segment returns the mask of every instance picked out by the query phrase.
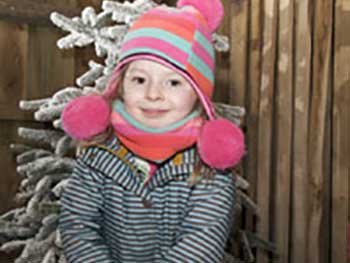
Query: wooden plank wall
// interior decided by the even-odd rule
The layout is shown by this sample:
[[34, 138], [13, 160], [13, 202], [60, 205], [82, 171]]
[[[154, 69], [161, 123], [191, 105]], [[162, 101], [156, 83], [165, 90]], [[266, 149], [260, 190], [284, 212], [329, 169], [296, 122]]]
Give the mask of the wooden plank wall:
[[[219, 85], [215, 95], [215, 99], [244, 106], [247, 110], [244, 128], [246, 132], [248, 153], [244, 161], [244, 173], [251, 183], [250, 195], [257, 201], [261, 209], [261, 218], [255, 218], [248, 213], [241, 221], [246, 228], [259, 231], [261, 237], [275, 241], [279, 253], [278, 257], [257, 252], [257, 262], [305, 263], [310, 262], [350, 262], [347, 253], [350, 198], [349, 192], [350, 134], [349, 122], [350, 58], [350, 0], [264, 0], [240, 1], [225, 1], [226, 21], [230, 21], [228, 26], [225, 22], [220, 31], [229, 35], [231, 40], [230, 61], [222, 63], [224, 55], [219, 55], [218, 81]], [[222, 73], [228, 64], [230, 68], [228, 77]]]
[[[229, 53], [217, 54], [217, 66], [215, 100], [245, 106], [247, 113], [243, 127], [246, 133], [248, 153], [243, 162], [245, 177], [252, 183], [248, 193], [260, 204], [261, 216], [257, 218], [247, 211], [237, 222], [247, 229], [257, 231], [261, 237], [275, 242], [279, 253], [277, 257], [258, 251], [256, 255], [258, 263], [272, 262], [289, 263], [338, 263], [349, 262], [346, 253], [350, 206], [349, 197], [350, 130], [349, 126], [350, 54], [350, 0], [223, 0], [226, 15], [219, 32], [230, 36], [231, 48]], [[54, 42], [64, 33], [52, 27], [46, 17], [52, 8], [73, 13], [88, 5], [99, 7], [103, 0], [17, 0], [0, 0], [0, 7], [18, 4], [16, 12], [6, 13], [3, 8], [0, 13], [0, 213], [14, 206], [12, 199], [16, 191], [19, 179], [15, 172], [14, 156], [9, 155], [8, 146], [11, 142], [20, 140], [15, 133], [18, 126], [45, 127], [45, 124], [34, 123], [31, 114], [18, 110], [18, 101], [22, 99], [33, 99], [49, 96], [57, 90], [74, 82], [75, 77], [84, 72], [92, 53], [90, 49], [78, 49], [74, 51], [58, 51]], [[33, 19], [33, 13], [28, 13], [24, 7], [34, 3], [33, 12], [41, 19]], [[0, 262], [14, 262], [10, 258], [0, 254]], [[175, 0], [163, 1], [173, 4]]]

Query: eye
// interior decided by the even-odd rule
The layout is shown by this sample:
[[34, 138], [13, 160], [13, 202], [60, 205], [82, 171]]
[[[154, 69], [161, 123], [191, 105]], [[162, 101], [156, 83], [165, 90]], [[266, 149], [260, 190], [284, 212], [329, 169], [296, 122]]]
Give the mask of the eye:
[[137, 85], [141, 85], [144, 84], [146, 80], [144, 79], [146, 78], [142, 77], [134, 76], [136, 77], [132, 77], [131, 81], [134, 83], [139, 84]]
[[167, 81], [167, 86], [173, 87], [177, 87], [181, 85], [182, 83], [180, 80], [176, 79], [171, 79]]

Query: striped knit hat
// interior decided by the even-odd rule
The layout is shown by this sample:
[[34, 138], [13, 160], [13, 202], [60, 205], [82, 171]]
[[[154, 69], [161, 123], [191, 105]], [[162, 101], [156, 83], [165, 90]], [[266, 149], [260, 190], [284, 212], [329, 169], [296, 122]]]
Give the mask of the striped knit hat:
[[177, 8], [162, 6], [152, 9], [141, 16], [132, 26], [126, 35], [121, 48], [118, 65], [114, 72], [105, 92], [106, 97], [115, 94], [119, 73], [126, 64], [137, 59], [148, 59], [162, 64], [174, 70], [181, 75], [191, 83], [202, 103], [209, 117], [213, 119], [213, 112], [210, 99], [213, 95], [215, 63], [215, 54], [212, 42], [212, 33], [218, 28], [223, 16], [223, 7], [220, 0], [208, 0], [202, 1], [180, 0], [177, 4]]

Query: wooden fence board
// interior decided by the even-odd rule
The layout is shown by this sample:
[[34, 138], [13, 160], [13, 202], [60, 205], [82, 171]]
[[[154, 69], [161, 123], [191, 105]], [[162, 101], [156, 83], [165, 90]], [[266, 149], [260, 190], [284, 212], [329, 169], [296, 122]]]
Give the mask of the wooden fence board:
[[[73, 9], [71, 5], [69, 8], [60, 6], [57, 0], [54, 4], [47, 3], [42, 1], [34, 0], [0, 0], [0, 20], [8, 20], [15, 23], [24, 23], [34, 25], [49, 26], [53, 26], [49, 18], [50, 12], [56, 11], [71, 17], [78, 15], [81, 10]], [[60, 1], [61, 4], [65, 4], [65, 1]]]
[[278, 29], [278, 66], [277, 71], [275, 93], [276, 107], [274, 125], [276, 134], [273, 154], [274, 154], [273, 172], [274, 182], [273, 191], [274, 195], [273, 200], [273, 218], [272, 222], [273, 228], [273, 240], [277, 244], [277, 248], [280, 254], [278, 262], [288, 262], [289, 252], [290, 200], [291, 174], [291, 164], [292, 124], [293, 120], [292, 111], [293, 87], [293, 32], [294, 6], [292, 1], [288, 0], [279, 0]]
[[333, 169], [332, 174], [333, 178], [332, 185], [332, 235], [331, 258], [332, 262], [349, 262], [350, 258], [347, 258], [347, 245], [349, 241], [348, 233], [349, 217], [349, 173], [350, 167], [349, 163], [350, 149], [350, 138], [349, 134], [350, 128], [349, 124], [350, 122], [349, 114], [350, 110], [350, 36], [348, 32], [350, 19], [350, 1], [336, 1], [335, 34], [335, 53], [333, 93], [334, 97], [333, 102], [333, 149], [332, 153]]
[[[249, 24], [249, 46], [248, 71], [246, 103], [246, 108], [247, 112], [246, 119], [246, 125], [247, 129], [246, 133], [247, 155], [246, 160], [245, 175], [250, 184], [248, 191], [249, 195], [253, 200], [257, 200], [257, 187], [256, 183], [259, 172], [257, 168], [258, 150], [257, 148], [258, 144], [258, 134], [259, 125], [258, 127], [259, 101], [260, 92], [259, 94], [261, 75], [261, 62], [262, 40], [262, 2], [259, 0], [254, 0], [249, 2], [249, 20], [251, 21]], [[248, 211], [246, 218], [246, 224], [247, 228], [254, 231], [255, 229], [255, 216]]]
[[292, 198], [291, 245], [291, 262], [307, 263], [307, 253], [305, 244], [307, 229], [307, 214], [308, 170], [308, 150], [307, 146], [308, 142], [309, 116], [309, 103], [311, 71], [311, 47], [312, 39], [311, 32], [312, 24], [311, 26], [312, 9], [310, 9], [310, 0], [296, 0], [295, 16], [296, 26], [295, 33], [295, 71], [294, 104], [293, 150], [293, 169]]
[[309, 177], [308, 216], [308, 234], [306, 244], [308, 251], [308, 262], [319, 262], [323, 252], [320, 246], [321, 238], [321, 225], [323, 209], [324, 180], [326, 175], [323, 164], [323, 157], [325, 149], [326, 120], [327, 102], [327, 98], [330, 81], [331, 64], [330, 63], [332, 43], [332, 1], [329, 0], [315, 2], [314, 43], [314, 54], [312, 63], [313, 67], [311, 107], [310, 118], [308, 153], [309, 166], [308, 179]]
[[[277, 30], [277, 0], [270, 1], [265, 1], [263, 9], [264, 15], [262, 67], [262, 71], [260, 85], [259, 118], [258, 151], [258, 167], [259, 175], [257, 179], [257, 198], [258, 204], [261, 210], [260, 219], [257, 225], [258, 235], [266, 240], [270, 240], [270, 228], [271, 212], [270, 208], [271, 196], [271, 169], [272, 135], [273, 126], [272, 121], [273, 113], [274, 109], [273, 104], [275, 72], [276, 48]], [[268, 255], [262, 251], [257, 254], [258, 263], [263, 263], [268, 262]]]
[[28, 41], [28, 26], [21, 24], [16, 24], [0, 21], [0, 97], [0, 119], [28, 119], [32, 118], [30, 114], [23, 113], [18, 108], [18, 101], [21, 97], [26, 87], [26, 77], [27, 71], [26, 63], [27, 65]]
[[248, 1], [227, 1], [231, 4], [229, 8], [231, 8], [231, 41], [230, 62], [234, 61], [234, 64], [230, 65], [230, 78], [229, 93], [230, 101], [233, 105], [237, 105], [244, 106], [246, 89], [247, 83], [247, 57], [248, 35]]
[[28, 77], [28, 81], [26, 84], [26, 94], [23, 95], [27, 98], [42, 98], [51, 96], [54, 92], [63, 88], [64, 87], [74, 85], [75, 68], [74, 51], [70, 50], [59, 50], [55, 42], [63, 35], [53, 31], [49, 28], [36, 26], [31, 26], [29, 29], [28, 58], [27, 73]]
[[[214, 100], [216, 101], [229, 102], [229, 93], [230, 77], [229, 73], [230, 67], [230, 59], [229, 52], [221, 52], [223, 53], [216, 52], [216, 66], [215, 79]], [[218, 33], [223, 34], [228, 36], [230, 31], [230, 15], [231, 15], [230, 11], [229, 2], [223, 2], [225, 15], [221, 25], [218, 30]]]

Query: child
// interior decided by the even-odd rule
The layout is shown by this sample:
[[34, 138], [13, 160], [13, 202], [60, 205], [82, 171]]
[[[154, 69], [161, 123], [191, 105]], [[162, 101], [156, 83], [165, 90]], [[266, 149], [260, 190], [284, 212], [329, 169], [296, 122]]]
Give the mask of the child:
[[235, 200], [234, 179], [229, 169], [237, 163], [242, 156], [244, 148], [242, 132], [228, 120], [216, 119], [210, 99], [213, 91], [214, 69], [214, 52], [210, 36], [220, 23], [223, 13], [223, 8], [219, 0], [192, 1], [180, 0], [176, 8], [158, 7], [141, 16], [130, 29], [122, 46], [118, 64], [102, 96], [96, 95], [83, 96], [72, 101], [65, 107], [62, 117], [64, 130], [75, 139], [91, 141], [102, 134], [108, 134], [108, 127], [112, 133], [103, 143], [92, 142], [78, 158], [71, 178], [61, 198], [62, 207], [59, 228], [68, 262], [142, 263], [188, 262], [213, 263], [222, 261], [226, 242], [232, 222], [232, 211]]

